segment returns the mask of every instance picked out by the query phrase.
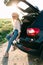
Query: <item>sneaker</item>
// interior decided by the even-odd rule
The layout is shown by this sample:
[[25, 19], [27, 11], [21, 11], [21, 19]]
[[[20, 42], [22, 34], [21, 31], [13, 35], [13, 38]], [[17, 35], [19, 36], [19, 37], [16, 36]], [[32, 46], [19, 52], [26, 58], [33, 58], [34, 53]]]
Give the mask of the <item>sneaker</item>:
[[13, 51], [17, 49], [17, 47], [15, 46], [13, 46]]

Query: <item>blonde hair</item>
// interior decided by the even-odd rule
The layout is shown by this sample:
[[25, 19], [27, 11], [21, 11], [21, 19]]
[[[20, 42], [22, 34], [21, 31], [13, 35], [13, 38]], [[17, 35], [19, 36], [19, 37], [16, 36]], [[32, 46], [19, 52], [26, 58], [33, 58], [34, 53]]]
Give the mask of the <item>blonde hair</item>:
[[[16, 16], [18, 21], [22, 24], [22, 22], [19, 17], [19, 14], [15, 12], [12, 13], [12, 17], [15, 16]], [[12, 18], [12, 20], [13, 20], [13, 19]]]
[[13, 12], [12, 15], [12, 17], [16, 17], [19, 18], [19, 14], [15, 12]]

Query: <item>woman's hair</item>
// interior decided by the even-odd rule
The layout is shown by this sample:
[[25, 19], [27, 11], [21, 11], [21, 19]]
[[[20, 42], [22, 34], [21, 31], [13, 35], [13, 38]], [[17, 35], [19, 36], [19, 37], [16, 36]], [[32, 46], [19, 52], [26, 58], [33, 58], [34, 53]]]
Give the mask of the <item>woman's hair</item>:
[[19, 14], [15, 12], [13, 12], [12, 15], [12, 17], [15, 16], [17, 17], [17, 21], [18, 19], [21, 23], [20, 17], [19, 19]]
[[15, 12], [13, 12], [12, 15], [12, 17], [16, 17], [19, 18], [19, 14]]

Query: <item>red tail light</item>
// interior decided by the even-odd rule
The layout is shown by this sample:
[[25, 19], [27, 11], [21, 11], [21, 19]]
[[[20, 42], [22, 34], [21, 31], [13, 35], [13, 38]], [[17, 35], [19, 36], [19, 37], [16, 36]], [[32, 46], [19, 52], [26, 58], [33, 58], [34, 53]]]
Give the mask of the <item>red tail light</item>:
[[30, 36], [36, 36], [40, 31], [40, 29], [38, 28], [27, 28], [27, 35]]

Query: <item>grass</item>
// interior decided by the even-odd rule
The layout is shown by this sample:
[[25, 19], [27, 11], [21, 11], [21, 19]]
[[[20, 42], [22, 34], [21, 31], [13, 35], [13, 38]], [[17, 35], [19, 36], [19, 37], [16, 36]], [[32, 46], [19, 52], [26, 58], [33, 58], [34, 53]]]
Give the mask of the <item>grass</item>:
[[12, 28], [11, 19], [0, 19], [0, 45], [6, 42], [7, 40], [6, 39], [6, 35], [10, 33], [12, 30]]

